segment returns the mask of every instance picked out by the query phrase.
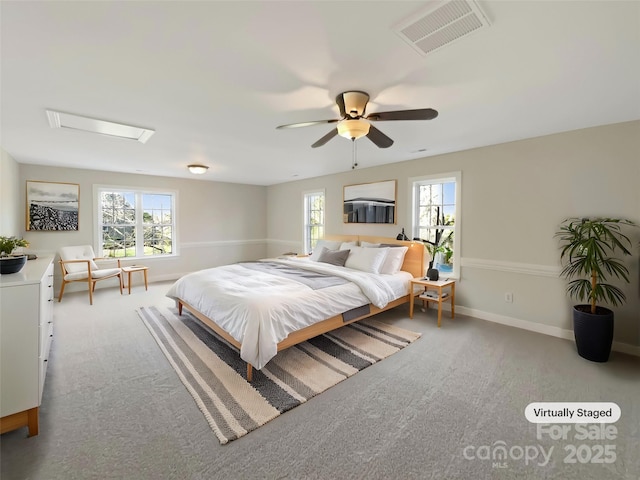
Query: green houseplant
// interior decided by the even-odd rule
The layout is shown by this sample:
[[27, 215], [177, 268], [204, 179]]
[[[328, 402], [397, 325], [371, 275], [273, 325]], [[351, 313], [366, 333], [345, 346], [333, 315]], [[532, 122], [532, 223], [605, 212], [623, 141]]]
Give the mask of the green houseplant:
[[572, 298], [585, 303], [573, 306], [573, 325], [577, 349], [580, 356], [593, 361], [606, 362], [609, 358], [613, 336], [614, 316], [613, 311], [598, 304], [603, 303], [615, 306], [622, 306], [626, 300], [622, 290], [608, 281], [613, 278], [629, 284], [629, 271], [620, 257], [631, 255], [631, 241], [621, 230], [626, 226], [636, 226], [633, 222], [624, 219], [606, 218], [597, 218], [569, 218], [563, 221], [556, 235], [560, 239], [562, 268], [561, 276], [568, 280], [567, 291]]
[[14, 236], [8, 237], [4, 236], [0, 236], [0, 254], [3, 256], [7, 256], [11, 254], [16, 247], [28, 247], [29, 243], [25, 240], [21, 238], [19, 239]]
[[19, 239], [14, 236], [8, 237], [4, 236], [0, 236], [0, 274], [9, 274], [19, 272], [25, 264], [27, 259], [26, 255], [16, 256], [10, 256], [10, 255], [16, 247], [28, 247], [29, 243], [25, 240], [21, 238]]

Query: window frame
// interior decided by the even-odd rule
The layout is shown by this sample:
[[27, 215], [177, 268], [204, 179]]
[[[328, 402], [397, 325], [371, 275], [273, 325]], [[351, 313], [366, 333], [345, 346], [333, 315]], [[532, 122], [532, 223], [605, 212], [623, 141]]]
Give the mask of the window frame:
[[172, 220], [171, 224], [172, 234], [172, 253], [160, 255], [140, 255], [139, 246], [144, 252], [144, 242], [139, 242], [136, 246], [136, 256], [116, 257], [122, 260], [144, 260], [177, 257], [179, 255], [178, 228], [177, 216], [178, 194], [177, 190], [133, 186], [113, 185], [93, 185], [94, 214], [95, 216], [94, 225], [94, 248], [97, 254], [101, 257], [103, 250], [101, 199], [101, 194], [106, 191], [129, 193], [133, 193], [135, 197], [136, 220], [135, 228], [136, 230], [136, 238], [144, 238], [143, 227], [144, 229], [144, 211], [142, 205], [142, 194], [149, 194], [170, 195], [172, 200], [171, 205]]
[[[315, 227], [320, 226], [324, 234], [326, 223], [326, 194], [325, 189], [315, 189], [313, 190], [303, 191], [303, 250], [306, 255], [314, 251], [311, 245], [310, 230], [312, 226], [309, 223], [310, 204], [309, 200], [311, 196], [320, 195], [323, 197], [323, 205], [322, 214], [323, 222], [319, 224], [314, 224]], [[320, 239], [325, 235], [321, 235]]]
[[409, 210], [409, 224], [411, 227], [411, 238], [418, 238], [419, 224], [419, 199], [418, 190], [419, 186], [429, 184], [438, 184], [455, 182], [455, 224], [451, 228], [454, 232], [453, 251], [453, 271], [442, 276], [447, 278], [460, 279], [461, 255], [461, 210], [462, 171], [454, 171], [408, 178], [409, 188], [409, 203], [411, 207]]

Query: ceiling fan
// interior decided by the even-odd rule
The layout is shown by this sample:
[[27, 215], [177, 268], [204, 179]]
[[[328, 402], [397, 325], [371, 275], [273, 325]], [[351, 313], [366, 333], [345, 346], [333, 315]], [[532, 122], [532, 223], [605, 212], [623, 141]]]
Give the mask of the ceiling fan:
[[366, 107], [370, 97], [366, 92], [358, 91], [347, 91], [337, 95], [336, 101], [342, 118], [325, 120], [303, 122], [278, 126], [277, 129], [305, 127], [320, 124], [337, 123], [337, 127], [314, 143], [311, 147], [316, 148], [323, 145], [338, 134], [346, 138], [353, 140], [366, 136], [380, 148], [389, 148], [394, 141], [369, 122], [376, 121], [409, 120], [430, 120], [438, 117], [438, 111], [428, 108], [424, 109], [404, 110], [384, 112], [376, 112], [365, 116]]

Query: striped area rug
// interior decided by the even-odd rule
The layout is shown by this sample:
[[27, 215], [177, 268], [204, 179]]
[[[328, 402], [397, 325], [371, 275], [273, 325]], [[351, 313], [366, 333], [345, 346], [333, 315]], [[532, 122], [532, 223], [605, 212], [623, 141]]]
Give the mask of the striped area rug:
[[186, 310], [178, 317], [176, 309], [145, 307], [136, 310], [202, 412], [221, 443], [225, 444], [246, 434], [365, 368], [393, 354], [419, 338], [420, 334], [382, 323], [371, 317], [309, 340], [281, 352], [261, 370], [254, 369], [252, 383], [245, 381], [246, 363], [240, 359], [238, 351], [208, 329]]

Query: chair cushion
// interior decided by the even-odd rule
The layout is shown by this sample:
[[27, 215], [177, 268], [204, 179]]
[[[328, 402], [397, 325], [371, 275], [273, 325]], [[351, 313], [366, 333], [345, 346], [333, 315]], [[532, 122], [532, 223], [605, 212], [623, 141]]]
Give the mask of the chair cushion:
[[[82, 245], [80, 246], [61, 247], [59, 251], [59, 256], [63, 261], [72, 260], [89, 260], [92, 270], [99, 268], [93, 260], [95, 256], [93, 249], [90, 245]], [[65, 264], [65, 269], [69, 274], [76, 273], [80, 273], [84, 272], [85, 278], [87, 274], [87, 263], [77, 262], [79, 263], [71, 263]]]
[[[107, 278], [111, 276], [115, 276], [121, 272], [121, 268], [111, 268], [105, 269], [92, 270], [92, 278], [95, 279]], [[67, 281], [85, 280], [89, 277], [85, 268], [85, 271], [69, 273], [63, 277]]]
[[69, 273], [64, 276], [65, 281], [71, 281], [82, 280], [82, 279], [86, 280], [88, 277], [88, 273], [85, 268], [85, 272], [79, 272]]
[[116, 275], [120, 273], [122, 269], [118, 268], [110, 268], [106, 269], [92, 270], [92, 278], [103, 278]]

